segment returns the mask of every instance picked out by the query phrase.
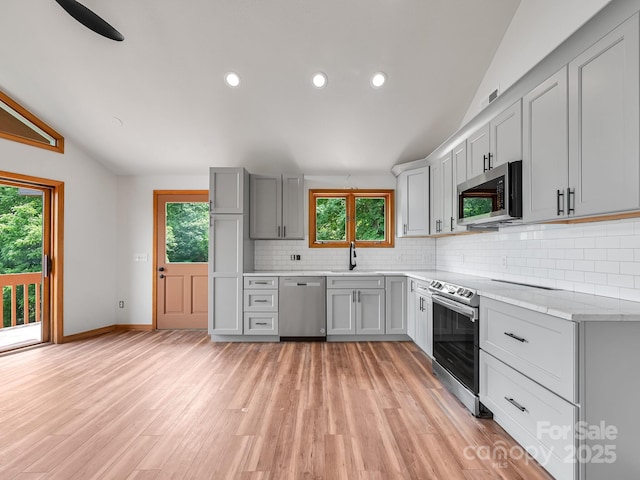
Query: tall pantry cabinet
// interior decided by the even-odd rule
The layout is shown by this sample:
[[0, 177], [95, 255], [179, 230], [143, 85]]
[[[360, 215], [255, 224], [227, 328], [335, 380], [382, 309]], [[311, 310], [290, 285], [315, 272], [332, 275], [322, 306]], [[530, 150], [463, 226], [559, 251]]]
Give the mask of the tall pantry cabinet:
[[209, 333], [214, 341], [216, 336], [243, 335], [243, 272], [253, 270], [253, 242], [249, 238], [249, 216], [247, 211], [249, 204], [249, 173], [243, 168], [210, 168], [210, 225], [209, 248]]

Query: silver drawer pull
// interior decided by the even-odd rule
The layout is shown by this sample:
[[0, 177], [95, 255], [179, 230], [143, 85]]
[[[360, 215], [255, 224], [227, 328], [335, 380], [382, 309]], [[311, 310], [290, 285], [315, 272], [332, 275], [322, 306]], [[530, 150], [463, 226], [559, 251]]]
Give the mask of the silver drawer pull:
[[527, 412], [528, 414], [528, 410], [517, 402], [512, 398], [509, 398], [505, 396], [504, 398], [510, 403], [522, 412]]
[[522, 343], [528, 343], [528, 341], [524, 338], [518, 336], [512, 333], [508, 332], [504, 332], [505, 335], [518, 341]]
[[256, 322], [255, 325], [266, 326], [269, 324], [266, 322]]
[[254, 284], [259, 285], [267, 285], [270, 283], [266, 281], [255, 281]]
[[266, 300], [254, 300], [255, 303], [267, 303], [270, 301]]

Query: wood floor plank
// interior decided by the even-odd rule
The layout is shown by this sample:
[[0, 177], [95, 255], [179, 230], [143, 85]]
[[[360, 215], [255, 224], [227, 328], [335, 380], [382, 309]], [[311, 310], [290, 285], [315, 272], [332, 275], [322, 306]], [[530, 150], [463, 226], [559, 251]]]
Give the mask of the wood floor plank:
[[517, 444], [493, 421], [473, 418], [441, 385], [431, 372], [431, 361], [411, 342], [327, 343], [212, 343], [202, 331], [117, 332], [68, 344], [48, 346], [0, 357], [0, 478], [27, 480], [120, 479], [139, 480], [222, 479], [257, 480], [342, 479], [383, 480], [405, 479], [488, 480], [550, 480], [550, 476], [530, 458], [509, 458], [501, 463], [464, 454], [465, 449], [512, 447]]

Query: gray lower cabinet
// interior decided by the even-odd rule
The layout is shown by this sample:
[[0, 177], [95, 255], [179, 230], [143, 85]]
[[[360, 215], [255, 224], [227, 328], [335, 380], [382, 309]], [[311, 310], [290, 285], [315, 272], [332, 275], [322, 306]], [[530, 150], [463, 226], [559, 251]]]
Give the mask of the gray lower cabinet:
[[326, 298], [327, 304], [327, 335], [385, 335], [385, 321], [386, 309], [385, 304], [386, 296], [384, 286], [384, 277], [351, 277], [327, 277], [327, 294]]
[[428, 290], [428, 284], [424, 282], [412, 280], [413, 284], [413, 291], [410, 297], [411, 306], [409, 307], [412, 311], [414, 327], [414, 334], [412, 338], [418, 347], [431, 357], [433, 356], [433, 317], [431, 296]]
[[483, 297], [480, 306], [480, 401], [492, 411], [496, 421], [558, 480], [595, 480], [609, 478], [637, 478], [640, 471], [640, 458], [637, 454], [637, 433], [640, 429], [640, 418], [637, 414], [637, 403], [640, 396], [640, 385], [635, 380], [640, 359], [637, 341], [640, 336], [640, 322], [612, 320], [573, 322]]
[[279, 333], [278, 316], [279, 304], [278, 277], [244, 277], [244, 335], [266, 335], [277, 336]]
[[385, 277], [386, 305], [385, 334], [407, 334], [407, 286], [408, 282], [406, 277]]

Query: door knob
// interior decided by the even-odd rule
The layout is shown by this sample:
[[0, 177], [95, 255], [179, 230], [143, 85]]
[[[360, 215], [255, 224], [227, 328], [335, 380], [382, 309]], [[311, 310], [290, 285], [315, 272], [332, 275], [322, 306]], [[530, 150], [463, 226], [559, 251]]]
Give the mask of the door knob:
[[164, 279], [165, 277], [165, 275], [161, 274], [160, 274], [159, 278]]
[[165, 269], [164, 267], [160, 267], [159, 266], [158, 271], [162, 272], [166, 270]]

